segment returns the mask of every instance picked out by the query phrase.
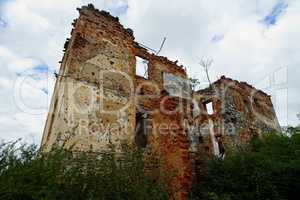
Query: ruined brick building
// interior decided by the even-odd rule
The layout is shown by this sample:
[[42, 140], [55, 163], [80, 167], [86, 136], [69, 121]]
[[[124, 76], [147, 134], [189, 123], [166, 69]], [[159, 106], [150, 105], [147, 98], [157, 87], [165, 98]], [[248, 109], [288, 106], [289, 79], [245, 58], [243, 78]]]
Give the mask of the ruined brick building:
[[224, 77], [213, 83], [206, 89], [192, 92], [185, 69], [164, 57], [149, 53], [146, 48], [135, 41], [132, 30], [124, 28], [119, 22], [117, 18], [104, 11], [100, 11], [89, 5], [79, 9], [80, 15], [78, 19], [74, 21], [70, 39], [65, 43], [65, 53], [57, 79], [47, 120], [42, 140], [43, 149], [48, 152], [55, 147], [71, 148], [75, 151], [87, 151], [98, 152], [106, 148], [109, 143], [119, 144], [124, 140], [146, 150], [147, 154], [155, 154], [161, 161], [155, 167], [168, 171], [176, 172], [170, 183], [172, 187], [179, 188], [174, 195], [178, 199], [186, 199], [197, 170], [197, 164], [198, 158], [205, 154], [209, 156], [225, 156], [227, 150], [237, 145], [245, 143], [255, 136], [279, 129], [279, 125], [274, 111], [270, 96], [246, 83], [237, 81]]

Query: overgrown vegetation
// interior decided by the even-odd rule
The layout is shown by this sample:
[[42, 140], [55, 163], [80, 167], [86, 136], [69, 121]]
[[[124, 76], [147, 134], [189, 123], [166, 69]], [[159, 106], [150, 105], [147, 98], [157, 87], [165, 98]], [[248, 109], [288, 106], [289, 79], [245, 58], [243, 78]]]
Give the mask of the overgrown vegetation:
[[[0, 199], [96, 199], [168, 199], [168, 191], [163, 182], [155, 180], [145, 172], [145, 165], [142, 152], [137, 149], [131, 148], [125, 145], [122, 149], [122, 153], [116, 153], [113, 147], [96, 158], [92, 154], [79, 153], [74, 157], [71, 153], [62, 150], [46, 154], [39, 153], [37, 147], [33, 145], [20, 145], [16, 143], [2, 143], [0, 147]], [[268, 134], [261, 138], [256, 138], [249, 145], [226, 154], [225, 159], [215, 159], [208, 161], [206, 172], [206, 178], [196, 185], [191, 195], [191, 199], [226, 200], [261, 200], [298, 199], [300, 192], [300, 132], [298, 128], [289, 129], [288, 136], [281, 134]]]
[[13, 199], [52, 199], [70, 199], [74, 200], [79, 199], [114, 199], [167, 199], [167, 193], [162, 183], [157, 182], [150, 176], [144, 173], [144, 163], [142, 154], [139, 150], [130, 148], [125, 145], [122, 149], [122, 154], [118, 153], [111, 147], [108, 151], [101, 154], [101, 158], [94, 158], [94, 155], [83, 153], [78, 154], [74, 157], [70, 152], [62, 151], [57, 151], [50, 154], [39, 154], [36, 146], [32, 145], [22, 145], [18, 147], [16, 143], [6, 143], [0, 145], [0, 199], [4, 199], [8, 200]]
[[261, 138], [255, 138], [249, 145], [232, 152], [226, 156], [224, 160], [216, 158], [208, 162], [206, 180], [196, 186], [193, 194], [195, 199], [226, 200], [268, 200], [299, 199], [300, 193], [300, 133], [299, 129], [291, 128], [288, 136], [284, 134], [268, 134]]

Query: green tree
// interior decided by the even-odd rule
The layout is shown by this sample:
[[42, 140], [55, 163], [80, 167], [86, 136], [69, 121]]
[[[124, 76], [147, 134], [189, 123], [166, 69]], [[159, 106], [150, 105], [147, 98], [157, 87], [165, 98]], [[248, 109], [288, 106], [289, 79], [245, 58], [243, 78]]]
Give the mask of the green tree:
[[268, 199], [272, 200], [281, 199], [298, 199], [300, 195], [300, 136], [299, 132], [295, 132], [290, 136], [279, 134], [266, 134], [261, 138], [255, 138], [248, 146], [242, 147], [230, 153], [228, 153], [224, 160], [217, 158], [209, 161], [206, 176], [206, 180], [198, 184], [193, 191], [193, 195], [199, 199], [223, 199], [238, 200], [242, 199], [247, 200], [264, 200]]

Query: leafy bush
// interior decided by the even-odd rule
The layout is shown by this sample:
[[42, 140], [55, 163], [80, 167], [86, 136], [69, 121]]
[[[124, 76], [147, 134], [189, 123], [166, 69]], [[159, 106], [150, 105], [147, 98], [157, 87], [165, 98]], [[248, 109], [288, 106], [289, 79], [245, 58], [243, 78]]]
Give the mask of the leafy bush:
[[256, 138], [247, 146], [238, 149], [226, 155], [224, 160], [216, 158], [208, 162], [206, 180], [198, 184], [193, 192], [193, 197], [200, 199], [206, 199], [217, 200], [221, 199], [234, 200], [264, 200], [268, 199], [272, 200], [283, 199], [298, 199], [300, 195], [300, 133], [294, 130], [290, 136], [282, 134], [267, 134], [260, 138]]
[[[59, 150], [49, 153], [40, 153], [35, 145], [21, 145], [17, 142], [0, 144], [0, 199], [52, 199], [115, 199], [168, 199], [168, 191], [163, 181], [158, 181], [145, 172], [145, 164], [142, 152], [137, 149], [124, 145], [120, 153], [111, 146], [108, 150], [97, 155], [89, 153], [71, 153], [63, 150]], [[227, 154], [224, 160], [216, 158], [208, 161], [204, 178], [196, 185], [191, 193], [191, 199], [226, 200], [267, 200], [299, 199], [300, 193], [300, 138], [299, 129], [290, 129], [288, 136], [281, 134], [267, 134], [261, 138], [256, 138], [248, 145]]]
[[168, 197], [162, 182], [157, 182], [144, 172], [144, 164], [142, 152], [136, 149], [124, 145], [121, 152], [116, 152], [112, 146], [108, 151], [100, 153], [102, 155], [94, 155], [90, 153], [80, 153], [72, 154], [66, 151], [60, 150], [50, 153], [40, 153], [35, 145], [20, 145], [16, 142], [12, 143], [4, 143], [0, 145], [0, 199], [52, 199], [122, 199], [167, 199]]

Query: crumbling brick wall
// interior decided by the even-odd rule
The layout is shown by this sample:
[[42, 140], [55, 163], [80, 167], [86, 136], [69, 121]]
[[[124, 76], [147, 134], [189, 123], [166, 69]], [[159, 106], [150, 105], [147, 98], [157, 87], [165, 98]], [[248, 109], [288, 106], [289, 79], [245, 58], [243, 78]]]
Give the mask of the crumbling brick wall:
[[[123, 27], [118, 21], [118, 19], [111, 16], [104, 11], [99, 11], [90, 6], [85, 6], [79, 10], [80, 14], [78, 19], [73, 22], [74, 28], [71, 34], [71, 38], [65, 45], [66, 50], [58, 76], [48, 117], [42, 142], [45, 149], [49, 150], [55, 145], [64, 146], [68, 148], [72, 146], [73, 150], [88, 150], [97, 151], [103, 149], [108, 142], [115, 142], [129, 137], [128, 134], [134, 131], [135, 109], [130, 89], [131, 80], [135, 75], [134, 67], [135, 61], [133, 43], [134, 38], [131, 32]], [[99, 132], [103, 132], [100, 136]]]
[[[174, 98], [170, 96], [163, 86], [164, 73], [172, 74], [183, 79], [187, 77], [185, 70], [180, 66], [164, 57], [152, 54], [135, 42], [131, 31], [125, 28], [119, 23], [117, 18], [111, 16], [104, 11], [100, 11], [89, 5], [79, 9], [80, 15], [78, 19], [74, 21], [70, 40], [65, 44], [66, 51], [59, 71], [51, 105], [42, 141], [43, 149], [49, 151], [57, 146], [71, 149], [75, 151], [90, 151], [95, 152], [103, 150], [109, 143], [120, 144], [123, 140], [133, 144], [135, 138], [136, 116], [141, 113], [147, 115], [147, 119], [150, 123], [146, 147], [149, 153], [159, 155], [160, 163], [157, 167], [169, 171], [173, 171], [172, 177], [168, 183], [177, 191], [170, 194], [180, 198], [187, 197], [190, 181], [189, 159], [187, 150], [189, 145], [185, 130], [181, 123], [188, 116], [186, 110], [182, 110], [180, 97]], [[148, 69], [149, 77], [146, 79], [142, 77], [136, 76], [136, 55], [148, 61]], [[173, 134], [167, 126], [162, 132], [161, 127], [172, 123], [176, 126]], [[173, 113], [169, 114], [161, 111], [162, 108]], [[170, 110], [180, 107], [178, 111]]]
[[[201, 148], [206, 148], [206, 151], [210, 154], [220, 154], [220, 149], [215, 152], [213, 142], [218, 142], [218, 145], [222, 145], [222, 151], [232, 148], [237, 145], [245, 144], [250, 141], [253, 137], [258, 136], [264, 133], [268, 133], [281, 130], [273, 107], [273, 105], [270, 96], [259, 90], [244, 82], [239, 82], [223, 76], [219, 80], [215, 82], [208, 88], [196, 92], [195, 97], [199, 103], [200, 110], [203, 111], [194, 119], [195, 126], [198, 126], [198, 132], [201, 138], [205, 138]], [[206, 106], [208, 102], [212, 102], [213, 113], [208, 115]], [[213, 127], [213, 129], [209, 130], [210, 122]], [[212, 135], [217, 138], [211, 138]], [[209, 133], [213, 130], [213, 134]]]
[[[145, 150], [145, 155], [149, 157], [156, 157], [154, 164], [150, 158], [146, 168], [152, 170], [158, 168], [173, 175], [167, 179], [171, 190], [170, 195], [176, 199], [187, 199], [198, 163], [199, 156], [206, 154], [210, 156], [214, 155], [217, 147], [225, 150], [236, 144], [248, 142], [253, 136], [279, 128], [270, 97], [264, 93], [255, 89], [250, 85], [223, 77], [207, 89], [195, 92], [191, 91], [184, 68], [164, 57], [148, 52], [146, 48], [135, 41], [132, 30], [123, 27], [116, 18], [104, 11], [99, 11], [91, 5], [79, 8], [79, 18], [74, 21], [70, 39], [65, 44], [65, 54], [59, 71], [43, 136], [42, 145], [44, 151], [49, 151], [56, 147], [62, 147], [77, 151], [85, 151], [98, 152], [106, 148], [111, 143], [118, 145], [123, 141], [136, 145]], [[135, 69], [141, 67], [136, 64], [138, 57], [145, 60], [147, 76], [138, 76]], [[212, 102], [214, 113], [210, 115], [206, 112], [206, 102]], [[196, 116], [193, 110], [197, 105], [200, 109], [200, 113]]]

